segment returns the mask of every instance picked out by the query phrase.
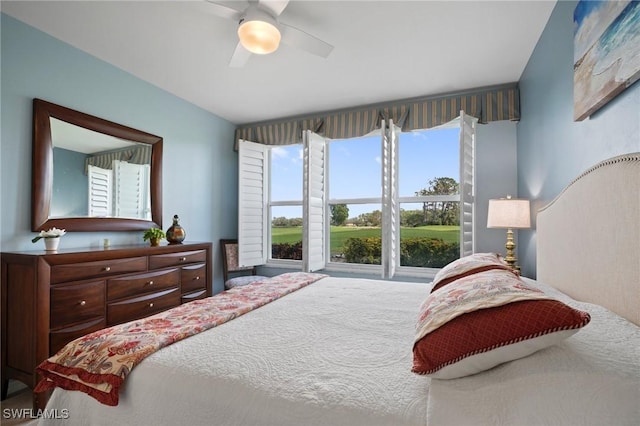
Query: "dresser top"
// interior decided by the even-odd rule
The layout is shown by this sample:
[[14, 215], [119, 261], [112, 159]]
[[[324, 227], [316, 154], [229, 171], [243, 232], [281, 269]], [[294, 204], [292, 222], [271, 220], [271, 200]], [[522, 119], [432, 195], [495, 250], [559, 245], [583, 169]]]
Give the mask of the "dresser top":
[[101, 246], [89, 247], [62, 248], [55, 251], [46, 251], [42, 249], [38, 250], [20, 251], [2, 252], [2, 256], [11, 255], [44, 257], [48, 259], [52, 258], [82, 255], [90, 257], [107, 258], [112, 258], [136, 256], [162, 254], [193, 250], [211, 248], [211, 242], [186, 242], [179, 244], [163, 244], [153, 247], [148, 244], [113, 245], [105, 248]]

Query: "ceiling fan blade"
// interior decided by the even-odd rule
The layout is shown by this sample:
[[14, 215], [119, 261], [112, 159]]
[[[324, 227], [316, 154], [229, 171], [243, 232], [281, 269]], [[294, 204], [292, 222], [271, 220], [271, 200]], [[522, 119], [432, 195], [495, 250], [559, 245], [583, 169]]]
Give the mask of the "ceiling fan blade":
[[280, 23], [279, 25], [281, 33], [281, 41], [287, 44], [301, 49], [318, 56], [325, 58], [327, 58], [333, 49], [333, 46], [303, 31], [288, 25]]
[[206, 0], [207, 11], [217, 16], [224, 18], [233, 20], [238, 21], [244, 12], [249, 6], [249, 1], [216, 1]]
[[274, 17], [278, 17], [283, 11], [287, 6], [290, 0], [258, 0], [258, 6], [262, 9], [266, 11], [271, 13]]
[[244, 48], [239, 41], [230, 60], [229, 67], [235, 68], [239, 68], [243, 67], [251, 56], [251, 52]]

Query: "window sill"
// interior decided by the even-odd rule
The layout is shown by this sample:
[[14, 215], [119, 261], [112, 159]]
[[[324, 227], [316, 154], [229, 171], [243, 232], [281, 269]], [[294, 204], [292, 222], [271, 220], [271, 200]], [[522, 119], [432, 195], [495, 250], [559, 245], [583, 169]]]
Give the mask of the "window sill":
[[[381, 279], [381, 265], [367, 265], [331, 263], [317, 272], [335, 276], [372, 279]], [[439, 269], [433, 268], [399, 267], [394, 276], [390, 281], [408, 281], [430, 283]], [[292, 271], [300, 271], [302, 268], [302, 262], [289, 260], [272, 260], [268, 261], [265, 265], [259, 266], [258, 274], [270, 276]]]

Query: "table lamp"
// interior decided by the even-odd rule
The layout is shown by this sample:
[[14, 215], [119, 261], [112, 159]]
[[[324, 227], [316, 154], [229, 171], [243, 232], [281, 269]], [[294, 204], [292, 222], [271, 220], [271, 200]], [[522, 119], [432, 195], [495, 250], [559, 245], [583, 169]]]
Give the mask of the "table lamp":
[[529, 200], [523, 199], [514, 199], [508, 196], [506, 198], [489, 200], [487, 228], [507, 228], [506, 256], [505, 260], [510, 267], [515, 270], [520, 270], [516, 263], [517, 260], [514, 254], [516, 245], [513, 238], [513, 229], [524, 229], [530, 227], [530, 205]]

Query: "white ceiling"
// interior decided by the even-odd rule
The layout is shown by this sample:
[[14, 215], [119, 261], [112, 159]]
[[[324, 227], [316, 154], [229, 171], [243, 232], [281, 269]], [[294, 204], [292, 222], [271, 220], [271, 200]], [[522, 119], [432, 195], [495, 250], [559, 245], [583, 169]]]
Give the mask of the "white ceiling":
[[104, 133], [101, 133], [68, 123], [64, 121], [51, 117], [50, 120], [52, 139], [55, 147], [86, 154], [90, 154], [99, 153], [132, 146], [134, 142], [117, 138]]
[[228, 62], [237, 43], [237, 23], [213, 15], [206, 1], [122, 1], [1, 1], [1, 11], [236, 124], [240, 124], [394, 100], [445, 93], [518, 81], [555, 5], [555, 1], [314, 1], [292, 0], [280, 17], [281, 21], [305, 31], [335, 46], [327, 60], [283, 44], [274, 54], [262, 56], [253, 55], [243, 68], [228, 68]]

